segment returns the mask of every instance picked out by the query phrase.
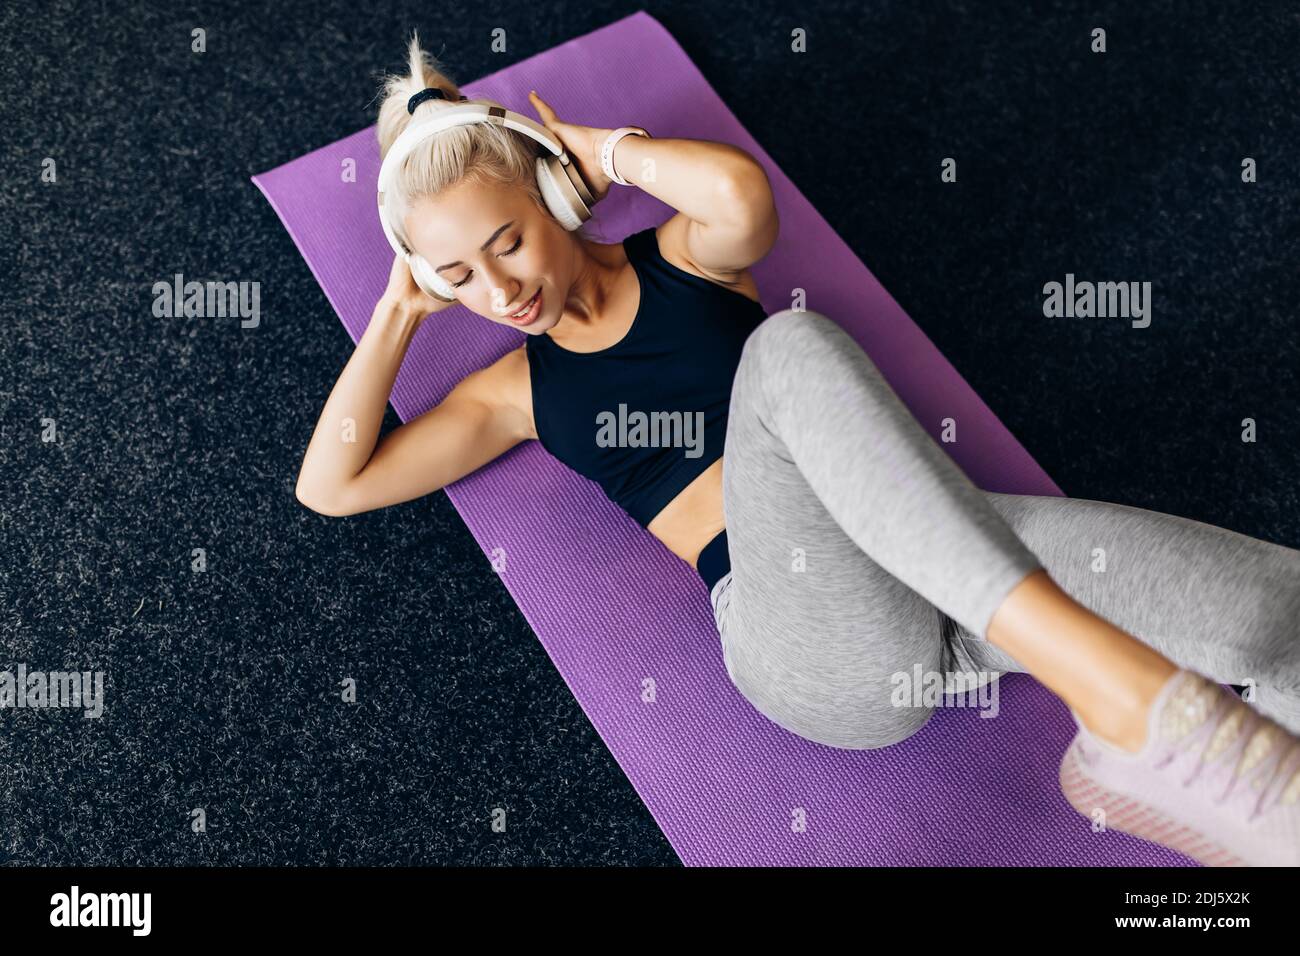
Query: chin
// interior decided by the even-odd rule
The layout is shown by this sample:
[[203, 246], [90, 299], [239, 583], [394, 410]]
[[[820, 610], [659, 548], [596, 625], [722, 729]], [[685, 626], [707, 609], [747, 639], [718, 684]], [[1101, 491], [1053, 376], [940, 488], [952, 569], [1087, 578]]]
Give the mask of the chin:
[[557, 324], [557, 320], [542, 315], [532, 324], [522, 329], [530, 335], [538, 335], [543, 334], [551, 329]]

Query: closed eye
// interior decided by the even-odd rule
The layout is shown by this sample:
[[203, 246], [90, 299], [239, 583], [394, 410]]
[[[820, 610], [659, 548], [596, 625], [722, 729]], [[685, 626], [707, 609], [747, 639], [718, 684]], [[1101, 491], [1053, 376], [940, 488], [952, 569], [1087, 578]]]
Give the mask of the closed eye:
[[[522, 234], [510, 249], [500, 254], [500, 256], [506, 256], [515, 254], [522, 245]], [[473, 276], [472, 269], [463, 280], [452, 284], [453, 288], [458, 288], [468, 283]]]

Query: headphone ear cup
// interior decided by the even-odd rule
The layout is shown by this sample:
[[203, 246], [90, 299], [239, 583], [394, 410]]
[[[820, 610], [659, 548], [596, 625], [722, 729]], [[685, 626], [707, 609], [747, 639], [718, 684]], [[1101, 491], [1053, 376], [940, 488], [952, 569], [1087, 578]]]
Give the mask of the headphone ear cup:
[[559, 157], [548, 153], [537, 158], [535, 164], [537, 183], [543, 200], [549, 211], [566, 230], [574, 231], [592, 216], [590, 207], [592, 200], [591, 194], [572, 163], [564, 164]]
[[447, 302], [455, 302], [456, 298], [453, 287], [437, 274], [421, 256], [413, 253], [407, 259], [414, 281], [427, 294], [437, 299]]

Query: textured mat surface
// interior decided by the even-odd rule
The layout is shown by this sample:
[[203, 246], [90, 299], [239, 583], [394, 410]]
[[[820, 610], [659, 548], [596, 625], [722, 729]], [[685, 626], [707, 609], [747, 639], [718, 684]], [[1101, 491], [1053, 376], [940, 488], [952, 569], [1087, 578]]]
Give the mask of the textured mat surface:
[[[1071, 735], [1066, 707], [1026, 675], [1003, 677], [999, 718], [989, 721], [966, 709], [941, 709], [922, 731], [901, 745], [875, 752], [838, 751], [800, 739], [770, 722], [750, 706], [727, 680], [704, 586], [694, 573], [605, 498], [598, 488], [553, 459], [536, 443], [527, 443], [446, 490], [487, 556], [503, 549], [502, 578], [565, 680], [684, 862], [691, 864], [765, 864], [1090, 865], [1187, 863], [1185, 858], [1118, 833], [1097, 840], [1056, 788], [1057, 761]], [[658, 135], [721, 140], [739, 145], [764, 163], [776, 193], [782, 224], [782, 239], [754, 272], [769, 312], [788, 306], [791, 288], [807, 290], [807, 306], [830, 315], [852, 334], [927, 428], [949, 415], [962, 421], [963, 442], [945, 446], [975, 483], [988, 490], [1030, 494], [1062, 493], [721, 102], [672, 37], [650, 15], [641, 12], [463, 87], [527, 112], [527, 90], [541, 88], [560, 116], [581, 115], [591, 125], [618, 126], [628, 114]], [[392, 259], [372, 208], [379, 156], [370, 128], [256, 177], [354, 340], [361, 336]], [[417, 416], [441, 399], [459, 379], [519, 344], [523, 336], [455, 307], [426, 322], [412, 344], [393, 391], [392, 404], [403, 421]], [[666, 219], [669, 208], [635, 189], [615, 189], [596, 211], [606, 242]], [[654, 94], [623, 67], [633, 56], [657, 78]], [[345, 159], [356, 160], [357, 182], [343, 182], [339, 172]]]

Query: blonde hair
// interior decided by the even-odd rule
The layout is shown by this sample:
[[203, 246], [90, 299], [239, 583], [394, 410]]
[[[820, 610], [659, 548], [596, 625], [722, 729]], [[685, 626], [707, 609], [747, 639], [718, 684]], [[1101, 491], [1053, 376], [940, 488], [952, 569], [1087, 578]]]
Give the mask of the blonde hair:
[[[500, 184], [523, 189], [540, 209], [549, 215], [537, 185], [535, 162], [540, 147], [534, 140], [506, 127], [487, 123], [478, 123], [451, 128], [426, 141], [404, 160], [384, 199], [392, 221], [399, 223], [417, 199], [435, 195], [465, 181], [481, 185]], [[461, 91], [439, 61], [421, 48], [417, 33], [413, 31], [408, 47], [407, 74], [386, 74], [379, 92], [382, 97], [376, 131], [382, 158], [410, 123], [456, 105]], [[419, 104], [412, 115], [406, 110], [409, 98], [427, 87], [437, 87], [447, 95], [448, 99], [431, 98]], [[486, 98], [472, 98], [463, 102], [502, 105]]]

